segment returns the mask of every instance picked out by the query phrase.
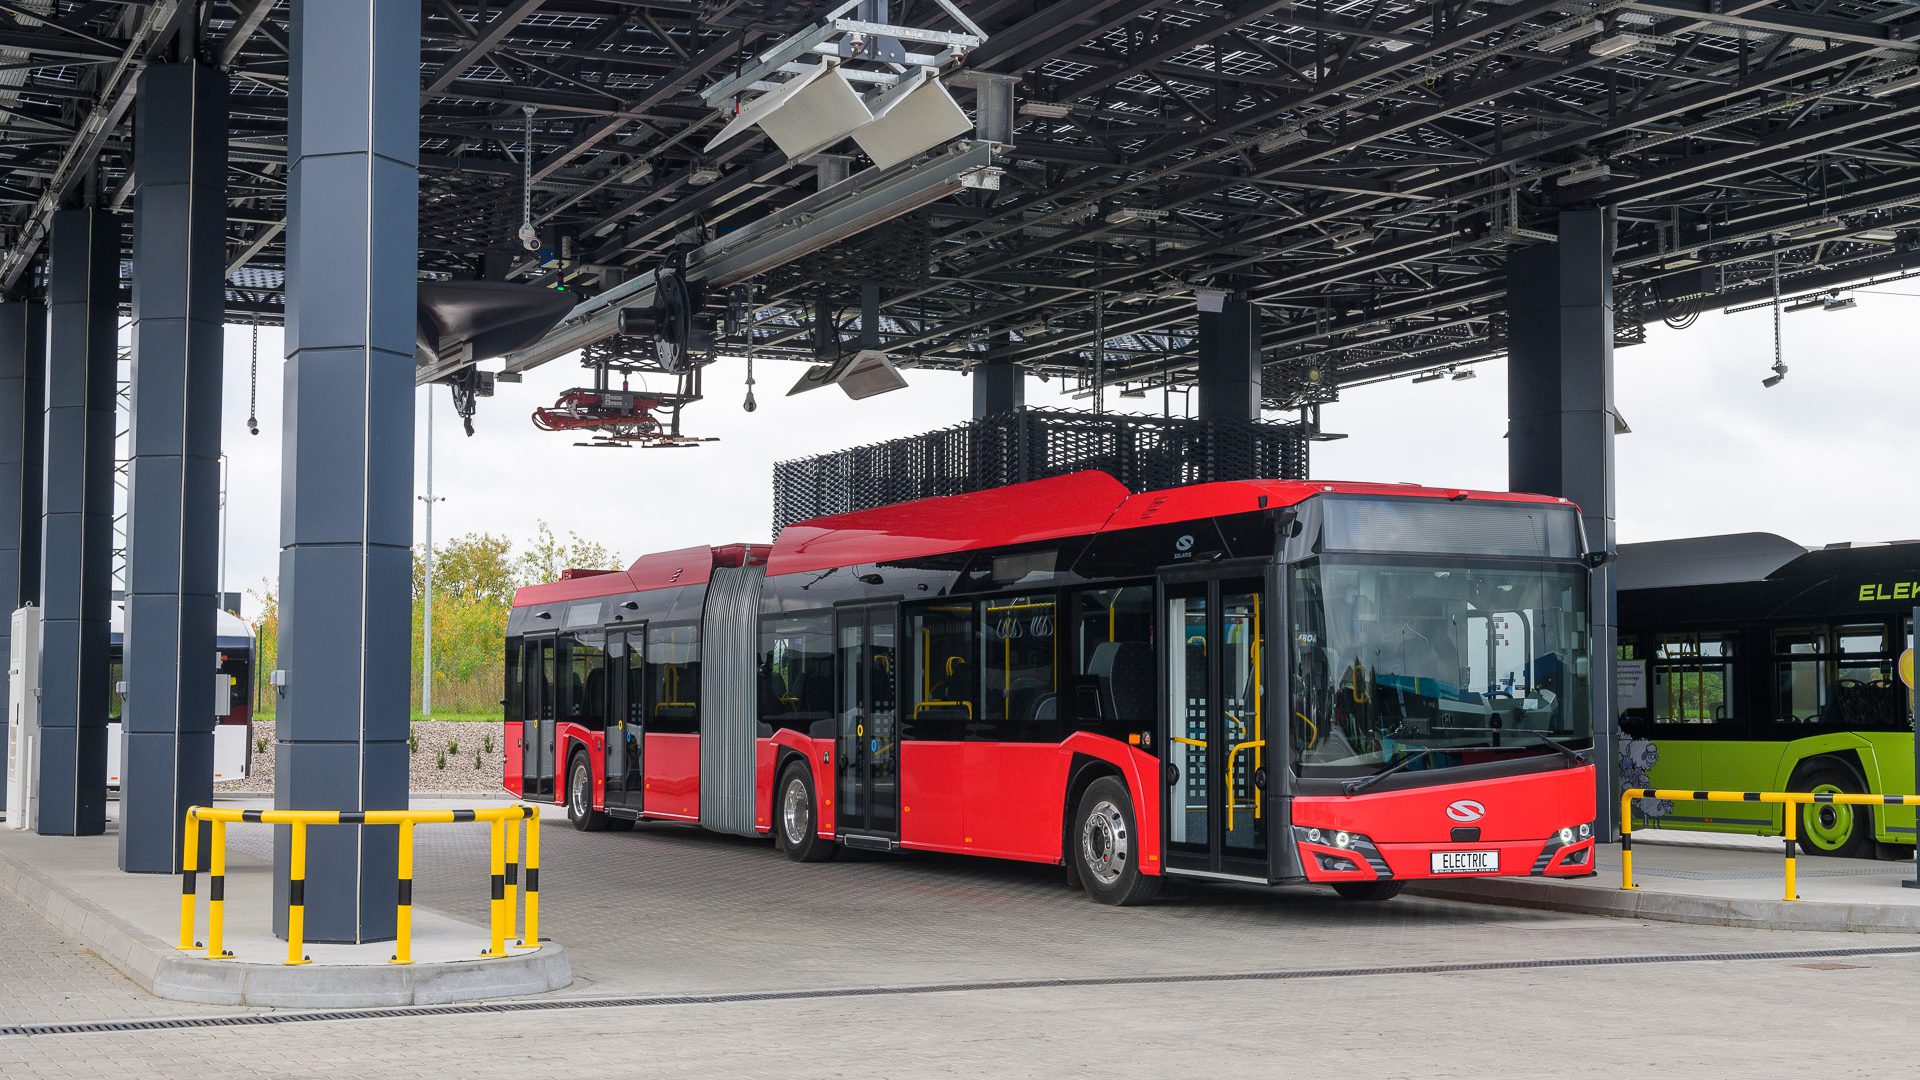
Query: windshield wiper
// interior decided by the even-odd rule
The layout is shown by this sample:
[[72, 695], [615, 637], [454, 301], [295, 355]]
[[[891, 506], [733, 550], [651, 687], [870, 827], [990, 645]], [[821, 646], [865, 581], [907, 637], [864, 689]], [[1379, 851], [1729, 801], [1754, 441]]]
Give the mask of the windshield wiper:
[[1382, 780], [1404, 769], [1434, 753], [1438, 748], [1428, 747], [1411, 754], [1395, 764], [1357, 780], [1347, 782], [1343, 787], [1344, 792], [1349, 795], [1358, 794]]
[[[1575, 749], [1554, 739], [1543, 729], [1512, 728], [1496, 726], [1475, 726], [1447, 725], [1432, 730], [1449, 732], [1466, 731], [1490, 732], [1501, 734], [1531, 735], [1540, 739], [1542, 743], [1566, 757], [1573, 763], [1580, 765], [1589, 764], [1588, 759]], [[1489, 747], [1493, 749], [1518, 749], [1523, 747]], [[1474, 749], [1469, 746], [1460, 749]]]
[[1588, 759], [1578, 751], [1567, 745], [1553, 738], [1545, 730], [1517, 728], [1519, 729], [1506, 729], [1513, 733], [1532, 735], [1538, 738], [1544, 743], [1564, 756], [1572, 763], [1576, 765], [1583, 765], [1588, 764]]

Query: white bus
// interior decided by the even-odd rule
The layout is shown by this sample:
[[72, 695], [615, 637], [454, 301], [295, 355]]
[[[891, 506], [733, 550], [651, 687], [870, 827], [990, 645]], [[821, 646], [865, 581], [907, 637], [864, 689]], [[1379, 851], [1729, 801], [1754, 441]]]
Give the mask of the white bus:
[[[249, 776], [252, 747], [252, 719], [255, 693], [253, 667], [255, 644], [251, 627], [239, 617], [223, 610], [216, 615], [216, 659], [212, 672], [216, 685], [215, 705], [214, 774], [215, 783], [242, 780]], [[125, 695], [123, 638], [124, 618], [123, 605], [116, 603], [111, 617], [109, 661], [110, 665], [107, 784], [118, 789], [121, 779], [121, 718]]]

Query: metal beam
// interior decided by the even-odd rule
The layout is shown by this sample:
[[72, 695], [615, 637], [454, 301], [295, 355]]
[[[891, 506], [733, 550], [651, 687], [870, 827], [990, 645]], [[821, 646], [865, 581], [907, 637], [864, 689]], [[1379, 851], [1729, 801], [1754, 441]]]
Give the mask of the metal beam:
[[503, 42], [509, 34], [543, 5], [546, 0], [515, 0], [511, 4], [499, 10], [480, 32], [472, 44], [438, 69], [421, 90], [422, 101], [442, 94], [470, 67]]

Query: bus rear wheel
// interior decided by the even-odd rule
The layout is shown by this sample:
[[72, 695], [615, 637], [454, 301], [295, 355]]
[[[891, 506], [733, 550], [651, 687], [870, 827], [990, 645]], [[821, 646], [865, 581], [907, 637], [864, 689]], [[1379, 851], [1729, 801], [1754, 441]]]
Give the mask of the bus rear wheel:
[[[1868, 858], [1876, 855], [1871, 813], [1864, 807], [1826, 803], [1815, 803], [1799, 807], [1798, 846], [1806, 854], [1851, 858]], [[1815, 760], [1798, 768], [1789, 784], [1791, 790], [1812, 792], [1818, 794], [1863, 793], [1865, 782], [1846, 765], [1830, 760]]]
[[1404, 888], [1406, 882], [1397, 880], [1335, 883], [1331, 886], [1339, 896], [1346, 900], [1360, 902], [1384, 902], [1398, 896]]
[[1115, 906], [1147, 904], [1159, 890], [1160, 877], [1144, 874], [1139, 867], [1141, 852], [1130, 793], [1122, 782], [1110, 776], [1094, 780], [1082, 795], [1070, 837], [1071, 853], [1080, 883], [1092, 900]]
[[604, 812], [593, 808], [591, 769], [584, 753], [575, 753], [569, 769], [567, 808], [568, 819], [577, 831], [601, 831], [607, 827], [607, 817]]
[[818, 808], [809, 771], [802, 763], [795, 761], [783, 772], [775, 793], [775, 834], [777, 843], [791, 860], [798, 862], [818, 862], [830, 860], [836, 853], [836, 843], [819, 837]]

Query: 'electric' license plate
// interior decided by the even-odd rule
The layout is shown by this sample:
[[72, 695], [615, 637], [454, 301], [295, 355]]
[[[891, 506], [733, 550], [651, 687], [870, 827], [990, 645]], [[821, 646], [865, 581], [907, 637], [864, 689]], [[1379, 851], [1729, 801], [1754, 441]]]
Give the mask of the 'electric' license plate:
[[1431, 853], [1431, 872], [1435, 874], [1494, 873], [1499, 871], [1499, 851], [1449, 851]]

